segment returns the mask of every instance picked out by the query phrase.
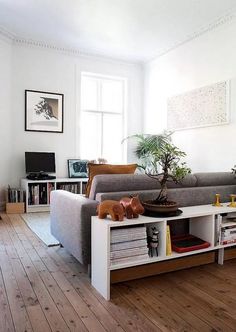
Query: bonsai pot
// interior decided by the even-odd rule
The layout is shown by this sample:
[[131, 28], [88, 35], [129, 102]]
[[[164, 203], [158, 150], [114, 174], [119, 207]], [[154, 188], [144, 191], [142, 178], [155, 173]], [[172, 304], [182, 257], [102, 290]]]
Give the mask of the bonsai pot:
[[161, 203], [156, 203], [155, 201], [151, 200], [143, 202], [142, 203], [142, 204], [147, 211], [159, 213], [163, 214], [167, 213], [166, 214], [175, 212], [178, 210], [178, 206], [176, 202], [172, 201], [168, 201]]

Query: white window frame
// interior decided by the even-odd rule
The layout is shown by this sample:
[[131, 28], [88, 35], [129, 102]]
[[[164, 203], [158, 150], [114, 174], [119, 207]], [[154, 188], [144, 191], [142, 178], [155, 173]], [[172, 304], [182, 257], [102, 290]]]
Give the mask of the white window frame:
[[[81, 72], [81, 92], [80, 97], [81, 95], [80, 112], [81, 112], [80, 119], [83, 112], [101, 114], [101, 142], [100, 153], [102, 158], [103, 156], [103, 118], [104, 114], [121, 115], [122, 121], [122, 136], [123, 138], [127, 137], [127, 129], [126, 116], [127, 94], [127, 79], [123, 77], [115, 76], [86, 72]], [[106, 80], [109, 81], [109, 80], [121, 82], [122, 84], [123, 103], [121, 112], [116, 112], [102, 111], [102, 84], [101, 82]], [[97, 96], [98, 104], [98, 110], [84, 109], [82, 107], [82, 81], [83, 77], [92, 78], [99, 81], [98, 84]], [[127, 145], [125, 141], [121, 146], [122, 152], [122, 162], [126, 162], [127, 156]], [[82, 143], [82, 138], [80, 134], [80, 148]], [[81, 152], [81, 147], [80, 150]]]

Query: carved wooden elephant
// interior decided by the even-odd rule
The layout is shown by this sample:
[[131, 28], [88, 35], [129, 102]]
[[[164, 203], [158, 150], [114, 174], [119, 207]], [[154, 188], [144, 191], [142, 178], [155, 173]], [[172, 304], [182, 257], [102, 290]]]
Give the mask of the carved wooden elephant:
[[130, 197], [123, 197], [120, 201], [124, 208], [126, 217], [129, 219], [136, 218], [138, 218], [139, 214], [143, 214], [144, 212], [144, 208], [141, 203], [138, 196], [132, 197], [132, 196]]
[[109, 215], [110, 215], [112, 220], [115, 221], [123, 221], [124, 219], [124, 215], [125, 215], [123, 207], [118, 201], [112, 200], [105, 200], [99, 204], [97, 209], [98, 215], [98, 216], [100, 219], [104, 219]]

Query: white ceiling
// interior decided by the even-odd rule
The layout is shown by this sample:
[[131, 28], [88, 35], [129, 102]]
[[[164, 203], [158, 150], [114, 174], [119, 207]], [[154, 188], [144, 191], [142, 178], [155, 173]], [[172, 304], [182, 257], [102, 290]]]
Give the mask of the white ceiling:
[[0, 0], [0, 25], [16, 37], [20, 38], [48, 43], [55, 46], [78, 50], [85, 53], [98, 54], [132, 61], [145, 62], [161, 54], [203, 32], [223, 21], [227, 20], [236, 7], [236, 0]]

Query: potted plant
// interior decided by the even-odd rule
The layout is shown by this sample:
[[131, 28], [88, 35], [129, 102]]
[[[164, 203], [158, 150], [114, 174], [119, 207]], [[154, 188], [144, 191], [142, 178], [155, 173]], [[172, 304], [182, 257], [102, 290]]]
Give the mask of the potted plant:
[[141, 163], [139, 166], [144, 171], [146, 175], [158, 181], [161, 187], [159, 194], [155, 199], [151, 201], [143, 202], [145, 209], [158, 212], [172, 212], [177, 210], [178, 206], [176, 202], [170, 201], [168, 200], [167, 189], [169, 180], [177, 183], [183, 179], [187, 174], [191, 173], [191, 169], [187, 167], [186, 163], [180, 160], [187, 155], [173, 144], [171, 138], [171, 132], [164, 132], [163, 134], [157, 135], [136, 135], [130, 136], [136, 139], [137, 145], [135, 149], [135, 153]]

